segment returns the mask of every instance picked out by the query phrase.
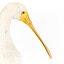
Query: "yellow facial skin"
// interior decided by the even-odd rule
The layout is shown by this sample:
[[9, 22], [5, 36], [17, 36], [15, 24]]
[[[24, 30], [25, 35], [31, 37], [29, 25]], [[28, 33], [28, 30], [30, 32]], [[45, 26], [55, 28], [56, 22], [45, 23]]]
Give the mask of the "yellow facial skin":
[[21, 21], [28, 25], [38, 38], [41, 42], [48, 54], [51, 59], [52, 59], [52, 56], [49, 50], [45, 44], [42, 40], [41, 38], [33, 26], [33, 25], [28, 15], [27, 11], [24, 12], [23, 11], [20, 17], [20, 21]]

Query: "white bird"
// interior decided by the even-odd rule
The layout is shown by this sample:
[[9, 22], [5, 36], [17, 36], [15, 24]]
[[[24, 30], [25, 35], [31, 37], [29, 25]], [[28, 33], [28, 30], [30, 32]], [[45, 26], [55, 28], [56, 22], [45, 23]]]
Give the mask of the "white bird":
[[51, 54], [47, 47], [42, 40], [34, 28], [29, 17], [26, 9], [25, 6], [19, 3], [10, 3], [6, 5], [0, 13], [0, 64], [21, 64], [21, 57], [20, 53], [19, 53], [14, 45], [10, 35], [10, 24], [12, 19], [15, 19], [23, 22], [29, 26], [36, 35], [41, 42], [45, 48], [50, 58], [52, 58]]

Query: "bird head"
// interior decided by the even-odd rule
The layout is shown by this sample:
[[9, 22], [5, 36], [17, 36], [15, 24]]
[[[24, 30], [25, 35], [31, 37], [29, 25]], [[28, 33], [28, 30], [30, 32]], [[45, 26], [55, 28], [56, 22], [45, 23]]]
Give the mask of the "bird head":
[[[50, 58], [52, 58], [51, 54], [48, 48], [47, 47], [44, 42], [42, 41], [41, 37], [39, 35], [35, 29], [30, 19], [29, 15], [28, 15], [28, 13], [24, 5], [20, 4], [20, 3], [10, 3], [5, 7], [2, 12], [3, 14], [6, 14], [4, 15], [6, 17], [7, 16], [7, 18], [10, 18], [10, 19], [16, 19], [19, 20], [27, 25], [28, 25], [38, 38], [46, 50]], [[3, 12], [5, 10], [5, 12]], [[6, 12], [6, 13], [5, 13]]]

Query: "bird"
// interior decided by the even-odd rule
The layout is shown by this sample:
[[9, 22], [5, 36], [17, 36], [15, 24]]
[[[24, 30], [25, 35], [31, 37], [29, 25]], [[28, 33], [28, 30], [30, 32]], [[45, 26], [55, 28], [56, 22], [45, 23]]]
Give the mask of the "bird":
[[52, 56], [48, 48], [39, 35], [35, 29], [28, 14], [26, 7], [22, 4], [17, 2], [12, 2], [14, 3], [9, 3], [4, 7], [0, 13], [0, 64], [21, 64], [21, 55], [19, 51], [18, 53], [18, 51], [15, 46], [14, 47], [13, 41], [10, 34], [10, 28], [11, 20], [15, 19], [20, 21], [24, 23], [28, 26], [29, 26], [32, 31], [33, 31], [40, 41], [44, 47], [48, 54], [51, 59], [52, 59]]

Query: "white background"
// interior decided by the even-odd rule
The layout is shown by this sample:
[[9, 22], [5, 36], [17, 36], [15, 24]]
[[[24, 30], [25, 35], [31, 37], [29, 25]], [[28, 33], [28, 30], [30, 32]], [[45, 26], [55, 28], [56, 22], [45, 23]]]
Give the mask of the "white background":
[[22, 64], [64, 64], [64, 0], [0, 0], [0, 12], [4, 6], [8, 3], [13, 2], [19, 2], [25, 5], [29, 14], [30, 17], [34, 26], [41, 37], [48, 47], [51, 52], [52, 56], [52, 60], [51, 61], [47, 54], [44, 48], [38, 39], [35, 35], [30, 29], [28, 26], [21, 22], [16, 20], [13, 20], [11, 24], [11, 35], [14, 43], [19, 52], [21, 53], [22, 57]]

